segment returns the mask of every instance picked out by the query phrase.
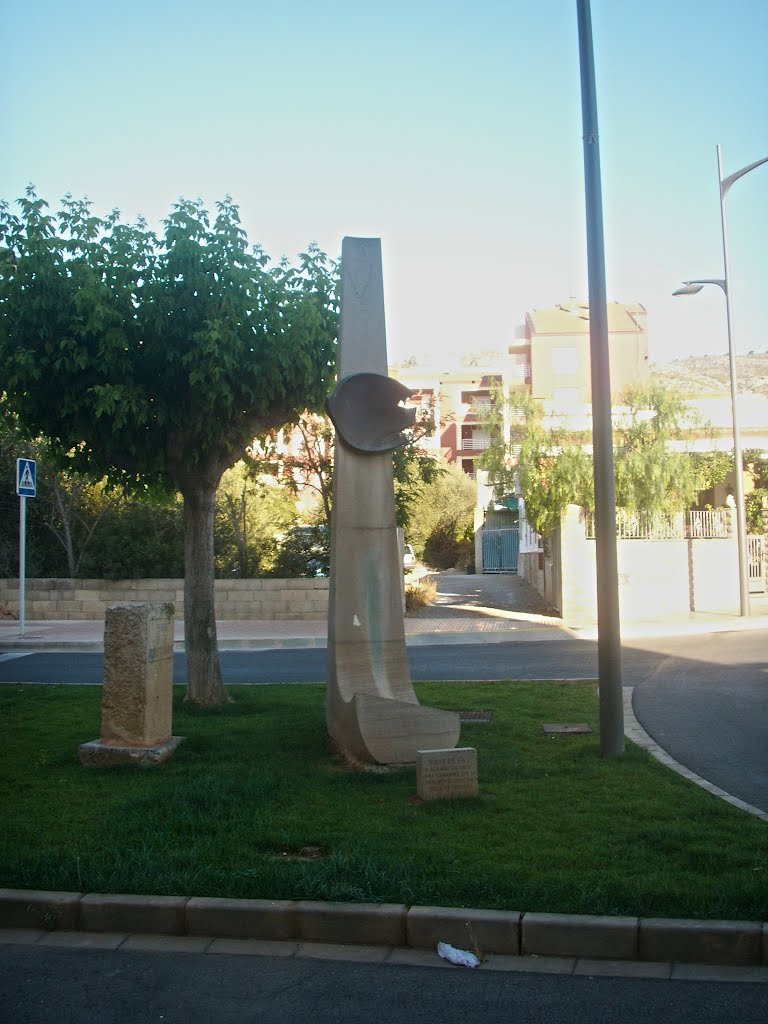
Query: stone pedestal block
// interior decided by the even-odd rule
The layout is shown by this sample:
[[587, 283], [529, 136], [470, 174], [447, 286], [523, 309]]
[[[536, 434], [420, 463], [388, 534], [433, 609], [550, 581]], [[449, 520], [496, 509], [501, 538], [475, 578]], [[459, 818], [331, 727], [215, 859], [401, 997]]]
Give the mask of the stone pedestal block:
[[174, 606], [170, 603], [158, 604], [127, 602], [110, 606], [106, 611], [104, 641], [104, 675], [100, 739], [82, 745], [78, 751], [81, 763], [93, 766], [116, 764], [155, 765], [167, 760], [181, 739], [172, 735], [173, 626]]

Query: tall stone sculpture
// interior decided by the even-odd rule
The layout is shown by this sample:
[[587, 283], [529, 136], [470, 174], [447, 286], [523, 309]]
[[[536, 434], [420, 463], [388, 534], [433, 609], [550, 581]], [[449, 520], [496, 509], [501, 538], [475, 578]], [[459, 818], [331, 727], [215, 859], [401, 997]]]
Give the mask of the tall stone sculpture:
[[342, 247], [341, 276], [341, 314], [338, 360], [338, 386], [326, 405], [336, 428], [331, 541], [326, 718], [330, 735], [342, 752], [363, 763], [400, 763], [416, 761], [417, 750], [455, 747], [461, 727], [458, 714], [420, 706], [413, 689], [406, 655], [401, 592], [403, 571], [397, 544], [392, 449], [405, 442], [402, 430], [413, 423], [415, 413], [398, 404], [411, 393], [388, 375], [380, 239], [345, 238]]

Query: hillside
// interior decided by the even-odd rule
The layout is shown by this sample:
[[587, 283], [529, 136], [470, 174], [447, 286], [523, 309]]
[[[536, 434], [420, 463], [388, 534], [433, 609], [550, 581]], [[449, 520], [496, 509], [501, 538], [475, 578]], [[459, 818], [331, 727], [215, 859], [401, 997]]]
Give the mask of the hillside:
[[[728, 393], [730, 388], [729, 360], [727, 355], [682, 358], [665, 365], [651, 365], [651, 375], [653, 379], [679, 390], [690, 396], [699, 396]], [[740, 392], [768, 395], [768, 352], [739, 356], [736, 359], [738, 388]]]

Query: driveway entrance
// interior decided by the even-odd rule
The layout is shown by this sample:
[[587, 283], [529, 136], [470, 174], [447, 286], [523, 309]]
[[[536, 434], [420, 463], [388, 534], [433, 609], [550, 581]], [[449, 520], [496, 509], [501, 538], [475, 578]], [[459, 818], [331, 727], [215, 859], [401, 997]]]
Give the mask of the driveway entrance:
[[518, 570], [519, 540], [519, 529], [515, 528], [492, 530], [484, 530], [482, 541], [483, 573], [507, 573], [516, 574]]

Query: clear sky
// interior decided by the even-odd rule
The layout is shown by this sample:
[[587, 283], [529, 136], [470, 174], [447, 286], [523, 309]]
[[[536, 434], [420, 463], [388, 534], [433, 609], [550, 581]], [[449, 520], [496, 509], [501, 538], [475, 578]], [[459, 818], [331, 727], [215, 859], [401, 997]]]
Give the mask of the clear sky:
[[[427, 352], [448, 354], [500, 347], [530, 310], [586, 296], [586, 252], [576, 0], [389, 0], [385, 4], [362, 0], [216, 0], [0, 0], [0, 141], [0, 198], [16, 199], [30, 181], [53, 205], [67, 192], [92, 199], [99, 214], [117, 206], [129, 220], [141, 213], [156, 224], [180, 195], [212, 203], [228, 193], [238, 202], [249, 235], [275, 257], [296, 254], [312, 239], [336, 257], [344, 234], [382, 237], [390, 360]], [[608, 298], [647, 306], [652, 362], [727, 351], [725, 305], [721, 290], [709, 286], [696, 297], [670, 297], [684, 277], [720, 278], [723, 274], [715, 145], [723, 145], [725, 175], [768, 154], [768, 0], [592, 0], [604, 200]], [[738, 352], [768, 348], [768, 164], [736, 183], [728, 198], [732, 289]]]

